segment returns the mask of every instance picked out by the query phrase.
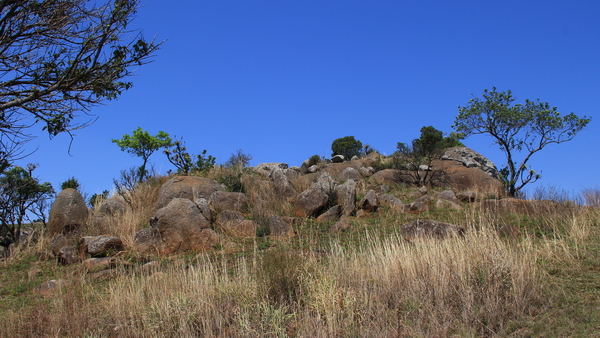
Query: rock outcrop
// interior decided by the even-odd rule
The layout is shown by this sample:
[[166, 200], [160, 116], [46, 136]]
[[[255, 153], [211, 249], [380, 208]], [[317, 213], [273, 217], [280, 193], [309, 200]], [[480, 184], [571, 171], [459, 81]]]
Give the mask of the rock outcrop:
[[134, 240], [134, 244], [139, 250], [146, 251], [150, 250], [163, 255], [188, 251], [202, 251], [212, 248], [218, 241], [218, 236], [211, 228], [209, 223], [195, 203], [185, 198], [174, 198], [164, 207], [158, 210], [155, 217], [151, 221], [151, 226], [136, 233]]
[[88, 213], [88, 209], [82, 196], [77, 190], [68, 188], [70, 189], [65, 189], [58, 194], [50, 210], [49, 220], [46, 232], [51, 238], [59, 234], [67, 234], [77, 230], [87, 221]]
[[158, 199], [155, 207], [157, 210], [162, 208], [169, 204], [169, 202], [175, 198], [184, 198], [192, 201], [198, 198], [204, 198], [209, 200], [212, 194], [217, 191], [223, 190], [223, 187], [215, 181], [207, 178], [192, 176], [176, 176], [164, 183], [161, 188], [158, 194]]

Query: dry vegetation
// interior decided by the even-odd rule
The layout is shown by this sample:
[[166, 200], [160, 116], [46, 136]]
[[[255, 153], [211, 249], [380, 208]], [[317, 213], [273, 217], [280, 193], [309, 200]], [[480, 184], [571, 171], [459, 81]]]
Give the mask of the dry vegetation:
[[[248, 240], [223, 237], [220, 249], [213, 252], [164, 258], [145, 256], [131, 249], [120, 256], [138, 266], [151, 259], [160, 260], [163, 266], [152, 273], [143, 273], [134, 268], [124, 269], [117, 278], [109, 281], [92, 281], [81, 268], [57, 266], [55, 260], [38, 260], [37, 253], [49, 245], [43, 236], [23, 247], [20, 253], [0, 262], [0, 312], [4, 320], [0, 330], [1, 337], [354, 337], [464, 337], [599, 336], [600, 246], [598, 227], [600, 215], [595, 202], [593, 207], [583, 207], [565, 203], [560, 207], [524, 215], [485, 213], [470, 207], [460, 210], [434, 209], [418, 216], [396, 213], [385, 209], [364, 218], [353, 219], [351, 230], [338, 235], [328, 235], [329, 225], [306, 220], [294, 225], [297, 237], [280, 242], [266, 237]], [[272, 188], [255, 175], [211, 172], [211, 178], [240, 179], [249, 199], [248, 215], [259, 222], [272, 213], [291, 215], [292, 204], [277, 197]], [[113, 222], [111, 227], [96, 232], [117, 234], [129, 245], [134, 232], [143, 227], [152, 213], [156, 190], [164, 179], [154, 179], [133, 193], [133, 212]], [[426, 240], [408, 244], [398, 234], [399, 226], [418, 217], [462, 224], [468, 229], [466, 237], [442, 241]], [[34, 287], [45, 280], [67, 278], [72, 283], [59, 295], [46, 299], [32, 293]], [[508, 235], [497, 230], [503, 224], [511, 224], [515, 230]], [[41, 274], [30, 278], [26, 275], [33, 269], [41, 269]], [[391, 192], [401, 197], [406, 190], [401, 187]], [[360, 184], [359, 196], [367, 186]], [[590, 189], [588, 196], [598, 196]]]

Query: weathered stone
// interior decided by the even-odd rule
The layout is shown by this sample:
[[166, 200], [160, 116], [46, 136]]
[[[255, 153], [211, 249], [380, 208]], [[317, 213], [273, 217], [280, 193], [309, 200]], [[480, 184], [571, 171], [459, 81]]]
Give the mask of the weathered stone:
[[369, 177], [373, 175], [374, 173], [374, 171], [372, 167], [364, 168], [366, 167], [360, 167], [359, 169], [359, 173], [364, 177]]
[[313, 165], [309, 167], [308, 166], [307, 171], [309, 173], [316, 173], [318, 171], [319, 167], [317, 165]]
[[297, 193], [295, 189], [290, 182], [288, 176], [284, 170], [280, 169], [275, 169], [271, 175], [275, 188], [276, 192], [282, 197], [286, 199], [292, 199], [296, 197]]
[[444, 153], [441, 158], [444, 160], [450, 160], [457, 161], [461, 163], [468, 168], [476, 168], [480, 169], [493, 178], [497, 179], [499, 175], [498, 171], [494, 163], [482, 155], [476, 152], [471, 149], [464, 147], [455, 147], [451, 148], [448, 148]]
[[363, 177], [359, 171], [353, 167], [348, 167], [343, 170], [340, 178], [343, 179], [348, 179], [359, 180]]
[[193, 200], [193, 201], [199, 209], [203, 216], [210, 222], [212, 222], [212, 213], [210, 207], [209, 201], [205, 198], [197, 198]]
[[56, 294], [61, 292], [62, 288], [70, 285], [70, 281], [62, 279], [57, 280], [51, 280], [43, 283], [39, 285], [33, 289], [33, 293], [39, 294], [45, 298], [49, 298]]
[[184, 198], [192, 201], [198, 198], [204, 198], [209, 200], [211, 195], [216, 191], [222, 190], [222, 186], [215, 181], [207, 178], [192, 176], [177, 176], [164, 183], [159, 191], [157, 203], [155, 207], [157, 210], [166, 206], [175, 198]]
[[58, 251], [57, 256], [58, 262], [63, 265], [68, 265], [76, 263], [80, 261], [80, 259], [76, 253], [76, 248], [77, 247], [73, 246], [68, 245], [70, 246], [64, 246]]
[[374, 190], [369, 190], [361, 200], [359, 203], [359, 208], [366, 211], [367, 212], [376, 212], [379, 206], [378, 198], [377, 195]]
[[433, 165], [441, 174], [439, 178], [440, 183], [456, 191], [476, 191], [484, 195], [501, 196], [505, 195], [505, 189], [503, 183], [498, 179], [493, 178], [481, 169], [473, 167], [471, 168], [465, 167], [462, 163], [448, 160], [435, 160]]
[[258, 228], [258, 224], [251, 220], [247, 220], [241, 213], [227, 210], [220, 213], [216, 221], [216, 225], [225, 232], [230, 234], [234, 236], [247, 237], [251, 238], [256, 236], [256, 232]]
[[442, 239], [459, 236], [464, 236], [464, 228], [456, 225], [432, 220], [417, 220], [411, 223], [405, 224], [401, 227], [401, 235], [405, 240], [410, 241], [417, 239], [427, 238]]
[[275, 215], [269, 218], [269, 222], [270, 236], [275, 237], [292, 237], [295, 235], [293, 230], [291, 226], [279, 216]]
[[337, 202], [342, 208], [342, 214], [348, 216], [354, 214], [356, 207], [356, 184], [353, 179], [349, 179], [343, 184], [339, 185], [335, 187], [335, 193]]
[[445, 208], [457, 210], [462, 210], [463, 208], [461, 205], [456, 202], [454, 202], [450, 200], [442, 200], [438, 199], [437, 201], [436, 199], [435, 206], [437, 208]]
[[255, 171], [266, 174], [270, 176], [272, 172], [278, 169], [288, 169], [288, 164], [284, 163], [261, 163], [254, 168]]
[[428, 193], [428, 188], [425, 186], [421, 186], [418, 191], [423, 195], [429, 194]]
[[430, 194], [427, 194], [420, 197], [416, 200], [414, 201], [417, 201], [422, 202], [426, 204], [430, 204], [432, 201], [436, 200], [436, 197], [434, 195]]
[[93, 223], [95, 227], [100, 229], [109, 227], [110, 222], [123, 215], [130, 209], [129, 205], [120, 197], [113, 197], [102, 202], [102, 203], [97, 209], [94, 215], [94, 219]]
[[122, 260], [115, 257], [103, 257], [99, 258], [90, 258], [83, 261], [82, 264], [87, 270], [92, 271], [97, 271], [115, 267], [120, 265], [121, 266], [131, 266], [131, 263]]
[[339, 233], [339, 232], [347, 230], [351, 226], [349, 218], [346, 215], [342, 215], [340, 218], [329, 230], [330, 233]]
[[401, 170], [393, 169], [385, 169], [377, 172], [372, 175], [369, 180], [376, 183], [381, 184], [398, 184], [402, 181], [398, 179], [398, 175], [400, 171]]
[[61, 248], [67, 246], [71, 245], [74, 246], [75, 244], [75, 240], [73, 239], [68, 238], [61, 234], [57, 235], [59, 236], [54, 237], [54, 238], [51, 243], [51, 248], [54, 255], [58, 255], [59, 252]]
[[414, 201], [413, 203], [409, 204], [407, 208], [405, 209], [407, 213], [415, 214], [419, 214], [428, 211], [429, 208], [427, 204], [421, 201]]
[[472, 191], [465, 191], [467, 192], [463, 192], [456, 194], [456, 198], [461, 202], [468, 202], [466, 203], [474, 202], [476, 199], [476, 193]]
[[388, 207], [397, 212], [404, 212], [406, 208], [406, 204], [401, 201], [401, 200], [394, 196], [389, 194], [382, 194], [378, 195], [378, 201], [381, 206], [383, 206]]
[[317, 216], [327, 203], [329, 199], [328, 193], [326, 193], [315, 184], [314, 184], [306, 190], [298, 195], [295, 205], [294, 210], [294, 215], [298, 217], [304, 217], [302, 218]]
[[413, 198], [419, 198], [423, 196], [422, 192], [420, 191], [413, 191], [409, 193], [408, 192], [408, 197]]
[[234, 192], [216, 191], [210, 195], [209, 203], [213, 208], [216, 212], [220, 212], [224, 210], [228, 210], [240, 212], [244, 209], [247, 203], [247, 198], [244, 193]]
[[80, 239], [79, 246], [79, 252], [81, 256], [88, 254], [93, 257], [106, 256], [115, 252], [122, 251], [124, 250], [124, 246], [120, 238], [116, 236], [104, 235], [98, 236], [87, 236]]
[[342, 155], [336, 155], [332, 157], [331, 160], [332, 163], [340, 163], [344, 162], [344, 156]]
[[317, 217], [317, 222], [326, 222], [331, 221], [338, 218], [341, 215], [342, 211], [342, 207], [341, 205], [337, 205], [332, 207], [324, 213]]
[[74, 189], [65, 189], [59, 193], [51, 207], [48, 225], [46, 229], [46, 232], [51, 238], [59, 234], [67, 234], [77, 230], [86, 223], [88, 215], [88, 209], [84, 200], [80, 193]]
[[134, 244], [139, 250], [151, 250], [163, 255], [188, 251], [202, 251], [212, 248], [218, 242], [218, 237], [214, 231], [210, 228], [210, 224], [202, 214], [197, 206], [191, 200], [182, 198], [174, 198], [167, 206], [160, 209], [156, 212], [156, 216], [151, 221], [151, 226], [149, 230], [143, 229], [135, 235]]
[[445, 190], [443, 191], [437, 195], [437, 199], [442, 200], [446, 200], [450, 201], [454, 203], [458, 203], [459, 202], [455, 194], [452, 190]]

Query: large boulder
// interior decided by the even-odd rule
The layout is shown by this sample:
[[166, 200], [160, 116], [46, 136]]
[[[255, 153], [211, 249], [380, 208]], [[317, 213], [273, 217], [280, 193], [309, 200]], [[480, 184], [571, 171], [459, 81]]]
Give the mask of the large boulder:
[[223, 231], [230, 234], [234, 236], [247, 237], [251, 238], [256, 236], [256, 232], [258, 228], [258, 224], [252, 220], [248, 220], [240, 213], [235, 211], [227, 210], [220, 213], [216, 221], [216, 226]]
[[374, 190], [369, 190], [361, 200], [359, 203], [359, 208], [366, 211], [367, 212], [376, 212], [379, 206], [378, 197]]
[[401, 171], [396, 169], [385, 169], [377, 172], [370, 177], [369, 180], [376, 183], [381, 184], [398, 184], [403, 182], [399, 179], [399, 175]]
[[315, 183], [311, 184], [311, 186], [297, 196], [294, 211], [295, 216], [303, 218], [317, 216], [327, 204], [330, 194], [334, 192], [335, 186], [335, 182], [328, 173], [325, 173], [319, 177]]
[[284, 220], [278, 215], [274, 215], [269, 218], [269, 224], [270, 236], [275, 237], [292, 237], [295, 235], [293, 230], [291, 226]]
[[397, 212], [404, 212], [407, 208], [406, 204], [396, 197], [390, 194], [380, 194], [379, 196], [378, 194], [378, 199], [379, 205], [386, 207], [388, 207], [393, 210]]
[[104, 201], [98, 208], [99, 209], [95, 212], [93, 224], [97, 228], [104, 228], [108, 227], [109, 223], [115, 219], [125, 214], [129, 209], [130, 211], [130, 206], [125, 202], [123, 198], [119, 197], [114, 197]]
[[465, 231], [463, 227], [433, 220], [417, 220], [411, 223], [405, 224], [401, 228], [401, 235], [405, 240], [410, 241], [417, 239], [431, 238], [436, 239], [443, 239], [451, 237], [464, 236]]
[[342, 179], [349, 180], [347, 179], [360, 180], [363, 176], [356, 168], [352, 167], [348, 167], [343, 170], [340, 178]]
[[447, 149], [444, 153], [441, 158], [444, 160], [451, 160], [456, 161], [462, 163], [465, 167], [470, 168], [476, 168], [480, 169], [493, 178], [498, 179], [499, 177], [499, 173], [494, 163], [482, 155], [476, 152], [471, 149], [464, 147], [453, 147]]
[[448, 160], [436, 160], [432, 162], [434, 168], [441, 171], [440, 179], [444, 185], [456, 191], [474, 191], [484, 195], [503, 196], [505, 192], [504, 184], [498, 179], [494, 178], [481, 169], [476, 167], [466, 167], [460, 162]]
[[277, 163], [262, 163], [253, 168], [255, 169], [254, 170], [260, 173], [262, 173], [266, 174], [270, 176], [272, 172], [276, 170], [277, 169], [288, 169], [288, 165], [289, 164], [276, 162]]
[[239, 212], [243, 210], [247, 203], [247, 196], [243, 193], [237, 192], [215, 191], [210, 195], [209, 203], [212, 207], [217, 213], [226, 210], [230, 210]]
[[207, 178], [192, 176], [176, 176], [164, 183], [159, 191], [157, 203], [155, 207], [157, 210], [166, 206], [169, 202], [175, 198], [184, 198], [192, 201], [198, 198], [204, 198], [208, 200], [215, 191], [223, 190], [222, 186], [215, 181]]
[[279, 195], [280, 196], [286, 199], [292, 199], [296, 197], [297, 193], [295, 189], [292, 185], [289, 180], [289, 176], [286, 172], [295, 172], [288, 169], [284, 170], [279, 168], [277, 168], [272, 171], [271, 176], [276, 190]]
[[353, 179], [349, 179], [343, 184], [339, 185], [335, 188], [335, 192], [338, 204], [341, 205], [342, 213], [347, 216], [354, 214], [356, 207], [356, 191], [357, 187], [355, 182]]
[[88, 215], [88, 209], [82, 196], [77, 190], [68, 188], [70, 189], [65, 189], [59, 193], [51, 207], [48, 225], [46, 231], [49, 236], [52, 237], [59, 234], [66, 234], [77, 230], [86, 223]]
[[116, 236], [106, 235], [102, 235], [98, 236], [88, 236], [82, 237], [79, 243], [78, 248], [80, 256], [90, 255], [92, 257], [100, 257], [107, 256], [120, 251], [124, 251], [124, 245], [120, 238]]
[[201, 212], [197, 205], [188, 199], [184, 198], [174, 198], [164, 207], [158, 210], [155, 216], [151, 221], [151, 226], [136, 233], [134, 240], [134, 244], [139, 250], [144, 251], [151, 250], [163, 255], [188, 251], [202, 251], [214, 247], [218, 240], [217, 234], [210, 228], [210, 224]]

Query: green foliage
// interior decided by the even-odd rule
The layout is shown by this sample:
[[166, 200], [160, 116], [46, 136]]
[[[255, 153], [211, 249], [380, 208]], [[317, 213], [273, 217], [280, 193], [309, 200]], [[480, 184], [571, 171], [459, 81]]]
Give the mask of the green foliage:
[[22, 146], [33, 137], [26, 131], [37, 123], [52, 137], [62, 133], [67, 133], [90, 125], [94, 120], [78, 121], [79, 112], [88, 113], [93, 107], [106, 101], [116, 99], [133, 85], [123, 79], [129, 76], [141, 65], [148, 63], [161, 44], [145, 41], [140, 33], [133, 31], [128, 26], [134, 17], [140, 4], [140, 0], [113, 0], [103, 1], [99, 4], [88, 0], [61, 0], [25, 1], [2, 1], [0, 19], [3, 37], [0, 41], [0, 62], [3, 66], [0, 109], [0, 133], [3, 137], [0, 143], [0, 173], [7, 169], [14, 157], [23, 156]]
[[[580, 118], [573, 113], [562, 116], [558, 111], [556, 107], [552, 107], [546, 102], [526, 100], [524, 104], [514, 104], [515, 99], [510, 91], [498, 92], [495, 87], [490, 90], [485, 89], [482, 98], [472, 98], [465, 107], [459, 107], [459, 113], [452, 127], [459, 133], [465, 136], [484, 134], [492, 136], [495, 142], [506, 155], [507, 164], [501, 171], [507, 191], [510, 196], [515, 196], [526, 184], [535, 182], [540, 176], [536, 171], [529, 168], [527, 164], [532, 155], [543, 149], [547, 145], [554, 143], [558, 144], [569, 141], [590, 122], [591, 118], [584, 117]], [[515, 159], [516, 154], [523, 152], [524, 156], [520, 162]]]
[[[425, 126], [420, 129], [421, 134], [419, 138], [412, 141], [410, 145], [399, 142], [397, 145], [397, 151], [393, 162], [398, 169], [405, 169], [410, 170], [408, 174], [414, 183], [420, 185], [430, 185], [432, 180], [435, 176], [436, 172], [432, 170], [422, 170], [421, 166], [431, 167], [432, 162], [436, 159], [440, 158], [446, 148], [460, 146], [464, 146], [459, 140], [463, 138], [460, 134], [454, 133], [447, 137], [444, 137], [443, 132], [438, 130], [431, 126]], [[404, 172], [399, 175], [404, 175]]]
[[120, 139], [113, 139], [112, 142], [117, 144], [121, 149], [121, 150], [143, 159], [143, 164], [139, 167], [137, 175], [138, 181], [140, 182], [144, 180], [148, 173], [146, 167], [149, 157], [156, 151], [162, 148], [167, 148], [172, 145], [172, 141], [168, 134], [160, 130], [156, 136], [152, 136], [147, 132], [138, 127], [131, 136], [126, 134]]
[[61, 190], [67, 189], [69, 188], [74, 189], [78, 191], [81, 186], [79, 182], [76, 178], [72, 176], [67, 180], [61, 183]]
[[40, 183], [39, 179], [33, 177], [32, 173], [36, 166], [31, 164], [27, 166], [27, 170], [19, 166], [14, 166], [0, 176], [0, 245], [6, 246], [14, 242], [18, 242], [21, 231], [21, 227], [27, 218], [27, 213], [30, 212], [40, 218], [45, 224], [45, 212], [48, 205], [46, 201], [54, 195], [54, 190], [51, 184], [47, 182]]
[[333, 152], [331, 156], [339, 155], [343, 155], [345, 159], [349, 160], [354, 156], [360, 156], [362, 151], [363, 147], [362, 143], [354, 138], [354, 136], [347, 136], [345, 137], [339, 138], [333, 141], [331, 148]]
[[308, 163], [308, 167], [321, 163], [322, 161], [321, 157], [318, 155], [316, 154], [312, 156], [309, 159]]
[[165, 149], [164, 151], [169, 161], [177, 168], [177, 172], [183, 174], [187, 174], [195, 172], [204, 172], [211, 169], [215, 165], [216, 158], [211, 155], [205, 156], [208, 150], [204, 150], [200, 155], [196, 155], [196, 161], [194, 162], [191, 155], [187, 151], [183, 141], [180, 140], [175, 142], [171, 145], [172, 149]]

